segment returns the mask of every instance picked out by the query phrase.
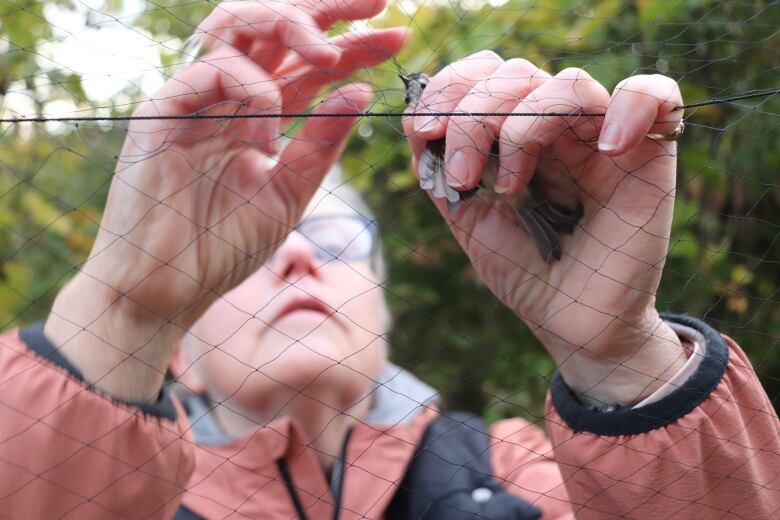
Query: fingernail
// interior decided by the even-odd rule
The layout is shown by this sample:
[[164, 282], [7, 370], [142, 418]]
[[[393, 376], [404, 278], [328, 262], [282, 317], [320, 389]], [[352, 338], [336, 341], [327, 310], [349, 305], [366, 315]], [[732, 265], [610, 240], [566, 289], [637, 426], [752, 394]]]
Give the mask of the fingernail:
[[499, 164], [494, 183], [492, 188], [495, 193], [500, 195], [505, 193], [509, 190], [510, 182], [510, 178], [511, 172], [507, 170], [505, 165]]
[[604, 151], [611, 151], [615, 149], [619, 143], [621, 135], [621, 131], [620, 126], [617, 121], [612, 121], [602, 132], [598, 146], [599, 150]]
[[466, 154], [462, 151], [458, 151], [446, 162], [446, 171], [445, 178], [447, 183], [450, 187], [457, 188], [463, 187], [468, 180], [469, 174], [469, 163]]

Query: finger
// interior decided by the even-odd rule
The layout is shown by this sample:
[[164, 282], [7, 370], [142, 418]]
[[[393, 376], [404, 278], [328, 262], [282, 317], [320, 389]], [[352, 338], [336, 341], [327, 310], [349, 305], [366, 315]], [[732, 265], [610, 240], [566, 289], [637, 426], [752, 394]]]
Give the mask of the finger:
[[[434, 76], [430, 81], [416, 107], [417, 112], [431, 113], [440, 112], [452, 112], [468, 92], [473, 88], [476, 83], [490, 75], [504, 61], [493, 51], [481, 51], [447, 66]], [[448, 118], [444, 117], [417, 115], [414, 122], [414, 130], [427, 140], [437, 139], [444, 136]]]
[[212, 50], [222, 46], [232, 47], [240, 54], [249, 55], [254, 61], [267, 70], [275, 70], [283, 61], [289, 50], [293, 50], [312, 64], [319, 66], [331, 66], [339, 60], [339, 50], [331, 45], [319, 24], [312, 16], [303, 10], [294, 6], [282, 3], [264, 4], [253, 2], [224, 2], [215, 8], [212, 12], [199, 26], [194, 36], [200, 39], [205, 48]]
[[[506, 119], [505, 116], [491, 115], [486, 117], [452, 117], [447, 127], [446, 133], [445, 166], [445, 178], [452, 187], [458, 189], [472, 189], [479, 182], [494, 144]], [[511, 112], [517, 104], [518, 99], [522, 99], [551, 76], [525, 59], [511, 59], [501, 64], [489, 77], [478, 82], [457, 106], [454, 112], [471, 113], [502, 113]]]
[[301, 1], [297, 1], [296, 5], [307, 11], [310, 15], [316, 19], [320, 27], [324, 30], [328, 29], [334, 25], [337, 21], [343, 20], [347, 21], [367, 19], [372, 17], [382, 12], [387, 4], [386, 0], [305, 0]]
[[295, 113], [307, 107], [323, 86], [344, 80], [360, 69], [376, 66], [398, 53], [405, 43], [407, 31], [403, 28], [391, 28], [364, 33], [349, 33], [333, 38], [330, 42], [341, 50], [340, 61], [330, 68], [314, 67], [299, 57], [293, 57], [280, 67], [275, 75], [283, 96], [283, 113]]
[[[288, 193], [297, 211], [302, 211], [319, 186], [323, 178], [340, 156], [346, 143], [350, 130], [355, 126], [356, 117], [323, 117], [309, 118], [300, 132], [283, 151], [271, 182], [279, 183], [279, 192]], [[370, 88], [363, 84], [350, 84], [335, 91], [323, 103], [318, 106], [315, 112], [319, 114], [358, 113], [366, 108], [372, 97]]]
[[570, 116], [521, 116], [508, 118], [501, 130], [500, 137], [500, 166], [495, 190], [515, 196], [524, 190], [534, 173], [541, 151], [565, 136], [579, 141], [591, 139], [598, 135], [600, 120], [582, 117], [580, 113], [599, 113], [604, 111], [609, 101], [609, 95], [605, 88], [582, 69], [569, 68], [564, 70], [535, 90], [515, 108], [514, 112], [540, 114], [551, 113], [574, 114]]
[[[599, 140], [599, 150], [606, 155], [615, 156], [623, 154], [644, 140], [649, 132], [672, 132], [682, 120], [682, 111], [673, 110], [683, 103], [678, 84], [670, 78], [660, 75], [641, 75], [625, 79], [618, 84], [614, 91], [608, 107]], [[660, 144], [673, 151], [675, 145], [672, 141]]]
[[[142, 116], [177, 116], [201, 113], [233, 115], [238, 114], [256, 114], [273, 115], [281, 113], [281, 93], [273, 81], [263, 69], [246, 57], [233, 55], [231, 50], [223, 48], [208, 54], [204, 59], [181, 71], [168, 81], [154, 97], [140, 106], [136, 114]], [[256, 146], [267, 153], [275, 154], [278, 146], [279, 128], [279, 118], [240, 119], [232, 121], [230, 127], [236, 139]], [[170, 130], [174, 128], [207, 137], [214, 125], [225, 125], [217, 120], [204, 121], [200, 120], [171, 122], [164, 120], [152, 121], [135, 121], [131, 128], [134, 133]]]

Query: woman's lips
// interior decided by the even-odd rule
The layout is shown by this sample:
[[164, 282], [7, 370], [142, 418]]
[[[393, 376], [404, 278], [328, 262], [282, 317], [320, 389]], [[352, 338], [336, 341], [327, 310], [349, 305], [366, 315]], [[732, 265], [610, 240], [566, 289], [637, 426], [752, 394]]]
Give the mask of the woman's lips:
[[288, 303], [280, 310], [272, 321], [272, 322], [276, 322], [290, 314], [299, 311], [304, 310], [317, 312], [329, 317], [335, 313], [332, 309], [316, 298], [300, 298], [292, 300]]

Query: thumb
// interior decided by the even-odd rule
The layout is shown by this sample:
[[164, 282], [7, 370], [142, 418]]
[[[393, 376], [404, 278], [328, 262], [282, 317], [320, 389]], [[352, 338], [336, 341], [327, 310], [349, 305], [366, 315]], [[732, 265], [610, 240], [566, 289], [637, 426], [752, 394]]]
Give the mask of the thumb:
[[[315, 109], [314, 114], [335, 114], [334, 117], [312, 117], [307, 120], [300, 133], [291, 140], [282, 153], [271, 182], [278, 183], [278, 192], [289, 194], [289, 200], [297, 205], [296, 211], [302, 211], [315, 193], [324, 177], [341, 155], [346, 144], [349, 133], [358, 118], [358, 113], [364, 110], [373, 97], [370, 88], [364, 84], [350, 84], [336, 90]], [[335, 115], [352, 113], [356, 115], [347, 117]]]

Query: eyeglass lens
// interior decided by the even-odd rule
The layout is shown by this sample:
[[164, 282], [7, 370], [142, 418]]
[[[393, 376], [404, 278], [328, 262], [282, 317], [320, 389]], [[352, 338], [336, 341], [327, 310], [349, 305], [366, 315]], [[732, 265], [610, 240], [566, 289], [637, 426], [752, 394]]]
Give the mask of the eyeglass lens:
[[376, 224], [367, 219], [355, 216], [323, 216], [304, 220], [295, 228], [315, 246], [315, 255], [322, 260], [330, 260], [337, 258], [347, 261], [363, 260], [369, 258], [373, 252], [376, 233]]

